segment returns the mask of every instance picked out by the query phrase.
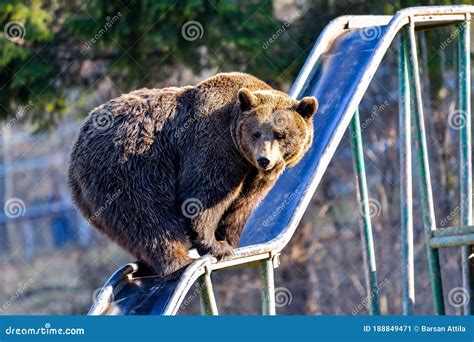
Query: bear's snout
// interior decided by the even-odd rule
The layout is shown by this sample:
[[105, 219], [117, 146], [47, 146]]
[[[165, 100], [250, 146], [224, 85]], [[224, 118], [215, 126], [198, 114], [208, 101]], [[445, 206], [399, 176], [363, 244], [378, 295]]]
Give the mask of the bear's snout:
[[269, 166], [270, 162], [270, 160], [268, 158], [264, 157], [259, 157], [257, 160], [258, 165], [263, 169], [265, 169]]

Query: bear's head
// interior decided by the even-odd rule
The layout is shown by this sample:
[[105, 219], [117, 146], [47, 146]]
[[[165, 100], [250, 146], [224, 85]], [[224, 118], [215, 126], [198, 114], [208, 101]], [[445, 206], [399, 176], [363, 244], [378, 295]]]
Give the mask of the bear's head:
[[233, 128], [234, 139], [242, 155], [253, 165], [261, 171], [268, 171], [277, 166], [291, 167], [298, 163], [311, 145], [313, 136], [313, 129], [312, 118], [318, 108], [318, 101], [313, 97], [306, 97], [298, 101], [293, 99], [283, 92], [272, 90], [265, 90], [251, 91], [245, 87], [238, 91], [238, 103], [239, 111]]

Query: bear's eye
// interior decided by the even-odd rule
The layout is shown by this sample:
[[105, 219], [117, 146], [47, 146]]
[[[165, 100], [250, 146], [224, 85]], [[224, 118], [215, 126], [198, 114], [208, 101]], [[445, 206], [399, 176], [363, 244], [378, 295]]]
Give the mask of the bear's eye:
[[259, 139], [261, 136], [262, 135], [261, 132], [255, 132], [253, 135], [253, 136], [255, 139]]
[[286, 138], [284, 134], [277, 132], [274, 133], [274, 138], [277, 140], [284, 140]]

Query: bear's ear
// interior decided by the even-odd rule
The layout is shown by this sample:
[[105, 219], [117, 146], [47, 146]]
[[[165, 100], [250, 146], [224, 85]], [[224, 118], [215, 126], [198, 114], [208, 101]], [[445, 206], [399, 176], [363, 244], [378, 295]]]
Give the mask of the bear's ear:
[[315, 114], [318, 108], [318, 103], [315, 97], [305, 97], [302, 99], [296, 104], [295, 109], [303, 118], [308, 120], [309, 119]]
[[241, 88], [238, 93], [238, 98], [240, 103], [240, 107], [242, 111], [246, 111], [258, 105], [258, 98], [253, 94], [252, 94], [250, 90], [246, 88]]

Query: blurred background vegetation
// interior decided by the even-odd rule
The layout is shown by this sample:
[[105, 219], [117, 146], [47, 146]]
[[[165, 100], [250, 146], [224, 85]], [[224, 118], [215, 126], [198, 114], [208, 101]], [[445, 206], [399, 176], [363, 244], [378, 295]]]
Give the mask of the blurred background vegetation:
[[[1, 39], [0, 71], [1, 89], [0, 96], [1, 116], [6, 118], [15, 114], [19, 105], [36, 104], [27, 116], [41, 129], [48, 129], [57, 121], [57, 117], [84, 107], [86, 112], [90, 110], [88, 100], [104, 82], [108, 81], [111, 95], [142, 87], [157, 87], [173, 82], [182, 83], [186, 73], [198, 76], [210, 71], [245, 70], [278, 87], [288, 87], [295, 78], [318, 34], [331, 19], [343, 14], [392, 14], [398, 9], [410, 6], [461, 3], [470, 3], [470, 1], [381, 1], [371, 0], [336, 1], [332, 0], [300, 1], [293, 0], [271, 1], [236, 1], [200, 0], [178, 1], [165, 0], [75, 1], [33, 1], [8, 1], [0, 3], [0, 20], [4, 26], [12, 20], [24, 25], [17, 40]], [[203, 27], [203, 36], [195, 40], [183, 39], [182, 32], [183, 23], [197, 20]], [[274, 44], [263, 44], [281, 28], [285, 31]]]
[[[254, 74], [278, 89], [288, 90], [322, 29], [331, 19], [348, 14], [392, 14], [408, 6], [472, 3], [468, 1], [285, 0], [249, 1], [188, 0], [50, 1], [5, 1], [0, 3], [0, 21], [4, 31], [0, 33], [0, 114], [3, 121], [0, 150], [0, 197], [3, 206], [10, 199], [19, 197], [25, 205], [25, 214], [18, 218], [0, 217], [0, 269], [4, 275], [0, 281], [0, 314], [84, 314], [91, 303], [93, 290], [101, 285], [115, 268], [132, 259], [117, 247], [91, 230], [72, 207], [65, 180], [68, 152], [81, 121], [91, 109], [112, 97], [143, 87], [178, 86], [195, 83], [217, 72], [238, 70]], [[290, 246], [285, 249], [276, 283], [291, 290], [293, 301], [278, 311], [287, 314], [351, 314], [365, 296], [357, 218], [358, 212], [354, 191], [348, 141], [344, 139]], [[382, 205], [374, 221], [380, 281], [387, 279], [381, 295], [383, 313], [401, 313], [400, 255], [398, 178], [396, 44], [394, 44], [379, 70], [361, 106], [362, 122], [377, 113], [364, 133], [371, 194]], [[458, 196], [457, 179], [457, 137], [445, 120], [456, 104], [456, 44], [443, 48], [439, 45], [450, 36], [455, 27], [418, 33], [425, 108], [429, 116], [430, 156], [436, 169], [433, 173], [439, 219], [454, 212]], [[234, 271], [217, 276], [222, 283], [216, 288], [227, 313], [258, 313], [258, 283], [252, 280], [258, 276], [254, 271]], [[418, 313], [431, 313], [431, 306], [421, 225], [416, 222]], [[461, 284], [458, 252], [449, 251], [442, 254], [448, 288]], [[196, 23], [197, 31], [187, 31], [187, 23]], [[189, 313], [197, 312], [194, 304], [188, 308]], [[367, 314], [365, 308], [355, 314]], [[447, 308], [455, 313], [460, 308]]]

